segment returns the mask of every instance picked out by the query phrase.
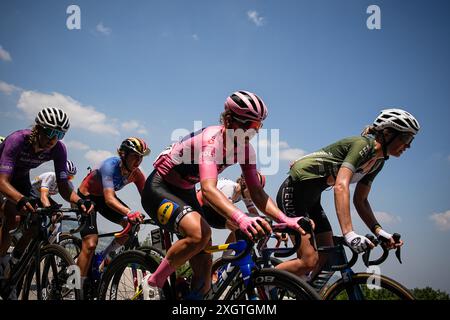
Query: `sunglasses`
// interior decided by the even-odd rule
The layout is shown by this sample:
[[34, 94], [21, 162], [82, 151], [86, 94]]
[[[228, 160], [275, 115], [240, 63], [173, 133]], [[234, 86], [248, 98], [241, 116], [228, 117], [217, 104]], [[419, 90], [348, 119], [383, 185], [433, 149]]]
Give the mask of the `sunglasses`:
[[402, 134], [398, 136], [400, 137], [399, 138], [402, 143], [408, 145], [410, 145], [414, 139], [414, 136], [410, 134]]
[[259, 121], [249, 120], [242, 120], [238, 118], [234, 117], [232, 119], [237, 122], [240, 123], [243, 128], [244, 129], [248, 130], [249, 129], [259, 130], [263, 125], [263, 123]]
[[65, 134], [65, 132], [56, 129], [50, 128], [42, 127], [42, 131], [48, 139], [52, 139], [56, 136], [58, 140], [62, 140], [64, 138]]

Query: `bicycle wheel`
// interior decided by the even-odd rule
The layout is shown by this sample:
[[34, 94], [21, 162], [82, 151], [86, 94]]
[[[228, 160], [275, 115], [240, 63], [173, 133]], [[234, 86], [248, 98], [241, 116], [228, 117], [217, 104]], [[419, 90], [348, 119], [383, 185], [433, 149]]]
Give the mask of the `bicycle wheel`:
[[24, 286], [21, 298], [24, 300], [35, 300], [39, 299], [46, 300], [79, 300], [79, 290], [73, 288], [69, 288], [67, 280], [68, 281], [69, 275], [67, 271], [68, 267], [75, 264], [73, 260], [64, 248], [57, 245], [50, 244], [42, 248], [40, 252], [40, 272], [39, 277], [41, 285], [40, 292], [38, 292], [36, 280], [36, 270], [35, 259], [30, 263], [30, 267], [28, 271], [27, 276], [24, 282]]
[[59, 240], [56, 244], [60, 245], [62, 247], [67, 251], [74, 261], [77, 259], [81, 251], [82, 245], [82, 240], [77, 237], [70, 234], [61, 234], [59, 238]]
[[[142, 278], [149, 273], [153, 273], [157, 268], [159, 264], [152, 256], [141, 251], [135, 250], [130, 250], [117, 255], [108, 266], [101, 280], [99, 287], [99, 291], [98, 300], [142, 300], [141, 285]], [[168, 285], [165, 286], [164, 293], [165, 297], [170, 297], [170, 289]]]
[[321, 298], [314, 289], [305, 282], [296, 276], [283, 270], [271, 269], [257, 269], [252, 272], [249, 286], [246, 288], [242, 278], [235, 282], [226, 294], [224, 299], [227, 300], [321, 300]]
[[345, 283], [342, 278], [336, 282], [331, 286], [323, 291], [322, 296], [324, 300], [351, 300], [354, 292], [362, 293], [362, 299], [367, 300], [415, 300], [414, 296], [403, 285], [385, 276], [367, 273], [357, 273], [352, 275], [352, 279], [349, 283]]

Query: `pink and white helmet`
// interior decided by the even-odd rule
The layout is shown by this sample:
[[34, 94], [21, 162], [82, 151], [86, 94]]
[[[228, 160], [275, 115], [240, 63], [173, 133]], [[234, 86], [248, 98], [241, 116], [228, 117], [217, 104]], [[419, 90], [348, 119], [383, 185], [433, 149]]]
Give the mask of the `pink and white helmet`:
[[256, 94], [246, 91], [236, 91], [227, 98], [225, 102], [225, 110], [230, 111], [240, 119], [246, 119], [250, 120], [263, 121], [267, 116], [268, 112], [266, 107], [264, 103]]

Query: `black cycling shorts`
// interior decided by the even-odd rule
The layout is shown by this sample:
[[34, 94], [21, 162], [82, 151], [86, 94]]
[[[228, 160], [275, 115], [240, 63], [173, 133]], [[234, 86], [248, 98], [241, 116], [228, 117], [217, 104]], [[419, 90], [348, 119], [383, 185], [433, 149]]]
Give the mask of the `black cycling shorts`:
[[181, 189], [170, 184], [165, 181], [155, 169], [147, 179], [142, 193], [141, 202], [144, 209], [155, 222], [162, 228], [180, 235], [179, 226], [180, 221], [188, 214], [191, 212], [196, 211], [202, 214], [202, 210], [196, 196], [195, 188], [191, 189]]
[[277, 205], [288, 217], [295, 217], [306, 216], [312, 218], [315, 224], [315, 234], [332, 231], [332, 229], [328, 219], [320, 203], [322, 192], [329, 187], [327, 183], [327, 178], [321, 178], [299, 181], [293, 181], [291, 176], [289, 176], [280, 187], [277, 196]]
[[[119, 224], [123, 221], [124, 215], [115, 211], [106, 205], [105, 198], [101, 196], [96, 196], [92, 195], [84, 196], [78, 189], [78, 195], [83, 199], [91, 200], [94, 204], [94, 211], [92, 214], [85, 216], [84, 214], [81, 218], [80, 223], [83, 225], [80, 231], [81, 238], [91, 234], [98, 234], [97, 221], [97, 212], [110, 221]], [[123, 206], [128, 207], [123, 201], [116, 197], [116, 198]]]

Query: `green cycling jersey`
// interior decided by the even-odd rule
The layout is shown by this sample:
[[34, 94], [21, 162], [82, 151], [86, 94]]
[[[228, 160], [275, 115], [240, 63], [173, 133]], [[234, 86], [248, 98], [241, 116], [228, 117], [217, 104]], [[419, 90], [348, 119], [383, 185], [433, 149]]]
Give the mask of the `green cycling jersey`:
[[367, 136], [356, 136], [342, 139], [330, 145], [310, 154], [304, 156], [295, 161], [292, 165], [290, 170], [290, 174], [294, 181], [299, 181], [312, 179], [331, 176], [335, 179], [341, 166], [348, 168], [353, 172], [352, 183], [361, 182], [370, 186], [375, 177], [381, 170], [384, 164], [384, 158], [376, 158], [375, 142], [374, 138]]

